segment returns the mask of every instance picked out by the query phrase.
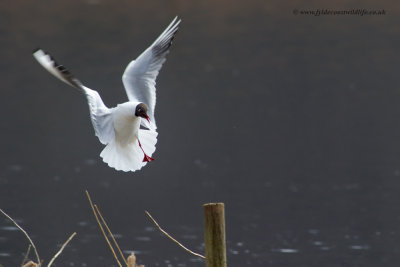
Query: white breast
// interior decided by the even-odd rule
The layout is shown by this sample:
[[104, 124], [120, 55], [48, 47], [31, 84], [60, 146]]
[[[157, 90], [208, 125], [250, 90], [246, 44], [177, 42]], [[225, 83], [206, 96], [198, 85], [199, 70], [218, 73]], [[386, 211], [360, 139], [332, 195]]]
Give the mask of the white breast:
[[132, 143], [136, 142], [138, 135], [138, 131], [140, 127], [141, 118], [134, 115], [134, 107], [122, 104], [118, 105], [113, 113], [114, 128], [115, 134], [115, 141], [119, 143], [120, 145], [125, 146]]

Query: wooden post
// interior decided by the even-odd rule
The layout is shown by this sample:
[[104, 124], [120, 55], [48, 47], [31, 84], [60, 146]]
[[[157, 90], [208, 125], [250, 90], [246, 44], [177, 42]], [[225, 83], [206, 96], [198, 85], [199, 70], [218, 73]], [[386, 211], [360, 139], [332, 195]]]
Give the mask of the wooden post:
[[224, 203], [209, 203], [203, 205], [204, 211], [205, 237], [206, 267], [227, 267], [226, 252], [225, 226]]

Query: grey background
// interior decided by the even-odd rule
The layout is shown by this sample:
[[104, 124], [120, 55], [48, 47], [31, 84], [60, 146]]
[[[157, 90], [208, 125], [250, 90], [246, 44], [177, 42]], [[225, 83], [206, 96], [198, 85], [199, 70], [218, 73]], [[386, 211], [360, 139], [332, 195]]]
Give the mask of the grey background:
[[[400, 262], [400, 141], [400, 94], [398, 78], [399, 60], [399, 7], [395, 1], [376, 2], [338, 1], [334, 3], [317, 1], [112, 1], [3, 1], [0, 5], [0, 70], [2, 81], [0, 96], [0, 205], [28, 231], [37, 245], [40, 255], [47, 262], [72, 232], [79, 233], [56, 262], [56, 266], [116, 266], [96, 225], [84, 193], [87, 188], [105, 216], [124, 251], [135, 250], [141, 263], [151, 266], [204, 266], [203, 262], [186, 253], [158, 232], [143, 212], [148, 209], [165, 229], [193, 250], [203, 252], [203, 232], [202, 203], [221, 201], [226, 203], [228, 258], [229, 266], [397, 266]], [[158, 78], [156, 114], [159, 132], [155, 161], [136, 173], [117, 172], [102, 162], [99, 156], [102, 146], [94, 135], [85, 98], [51, 76], [34, 61], [31, 52], [38, 46], [48, 51], [90, 88], [98, 90], [106, 104], [111, 107], [127, 99], [120, 79], [125, 66], [153, 42], [176, 14], [184, 21]], [[21, 262], [28, 243], [6, 218], [0, 216], [0, 264], [13, 267]], [[317, 8], [342, 9], [385, 9], [386, 16], [328, 16], [294, 15], [292, 10], [312, 10]]]

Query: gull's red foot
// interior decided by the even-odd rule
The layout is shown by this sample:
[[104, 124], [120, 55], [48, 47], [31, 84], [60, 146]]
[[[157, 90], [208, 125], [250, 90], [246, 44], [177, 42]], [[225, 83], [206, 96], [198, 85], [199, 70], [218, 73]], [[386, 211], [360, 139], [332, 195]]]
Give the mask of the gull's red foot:
[[139, 146], [143, 152], [144, 153], [144, 157], [142, 162], [150, 162], [154, 160], [154, 158], [148, 156], [144, 151], [139, 140], [138, 139]]
[[149, 162], [154, 160], [154, 158], [150, 157], [149, 156], [145, 154], [143, 160], [143, 162]]

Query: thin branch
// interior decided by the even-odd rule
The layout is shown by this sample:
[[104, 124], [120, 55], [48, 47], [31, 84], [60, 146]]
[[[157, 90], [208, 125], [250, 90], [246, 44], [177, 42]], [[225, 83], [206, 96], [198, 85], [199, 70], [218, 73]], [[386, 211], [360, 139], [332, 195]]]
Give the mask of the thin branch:
[[124, 257], [124, 256], [119, 246], [112, 233], [100, 211], [97, 205], [96, 204], [94, 205], [98, 214], [101, 219], [101, 220], [109, 233], [109, 234], [111, 237], [121, 256], [121, 257], [127, 266], [128, 266], [128, 263]]
[[54, 261], [62, 252], [67, 245], [77, 233], [75, 231], [67, 240], [62, 246], [59, 251], [55, 254], [47, 266], [48, 267], [50, 267]]
[[190, 253], [194, 255], [202, 258], [205, 259], [205, 256], [202, 255], [194, 252], [187, 248], [175, 239], [164, 230], [163, 230], [153, 217], [152, 217], [148, 211], [144, 211], [162, 233], [166, 235], [169, 238], [176, 243], [185, 250]]
[[36, 247], [31, 239], [25, 230], [13, 219], [6, 213], [1, 209], [0, 208], [0, 212], [4, 215], [10, 220], [22, 231], [29, 241], [33, 248], [37, 259], [38, 264], [40, 267], [41, 263], [40, 258], [37, 251]]
[[122, 267], [122, 266], [110, 242], [99, 219], [93, 204], [91, 200], [90, 196], [87, 190], [86, 189], [86, 194], [90, 204], [93, 212], [95, 216], [97, 222], [106, 241], [107, 242], [110, 249], [115, 259], [120, 267]]
[[[29, 256], [32, 245], [30, 243], [27, 250], [27, 252], [25, 254], [24, 258], [21, 264], [21, 266], [23, 266], [27, 260]], [[0, 266], [1, 267], [1, 264]]]

